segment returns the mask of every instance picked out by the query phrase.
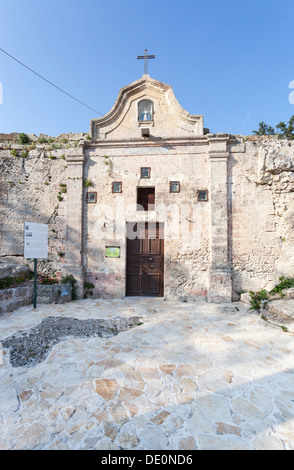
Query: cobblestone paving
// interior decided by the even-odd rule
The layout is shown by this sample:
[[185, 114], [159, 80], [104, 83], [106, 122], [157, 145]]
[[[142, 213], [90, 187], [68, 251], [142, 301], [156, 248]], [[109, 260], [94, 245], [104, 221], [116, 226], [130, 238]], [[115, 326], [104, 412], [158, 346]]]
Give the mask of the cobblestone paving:
[[3, 349], [8, 348], [10, 353], [10, 362], [13, 367], [19, 367], [27, 365], [34, 365], [44, 360], [51, 350], [53, 346], [68, 337], [76, 337], [80, 338], [87, 337], [110, 337], [119, 333], [132, 327], [137, 326], [141, 323], [139, 317], [132, 317], [128, 319], [117, 317], [110, 320], [89, 319], [85, 320], [81, 320], [70, 317], [53, 317], [44, 318], [40, 324], [26, 331], [21, 331], [2, 341]]
[[91, 299], [60, 305], [43, 305], [34, 310], [31, 305], [0, 317], [0, 337], [2, 341], [22, 331], [28, 332], [48, 317], [105, 320], [140, 318], [144, 323], [110, 337], [69, 337], [56, 344], [42, 362], [16, 367], [10, 361], [9, 348], [3, 348], [0, 370], [0, 449], [133, 449], [158, 450], [227, 449], [294, 450], [294, 335], [267, 323], [241, 303], [219, 305], [204, 303], [178, 303], [152, 299], [96, 300]]

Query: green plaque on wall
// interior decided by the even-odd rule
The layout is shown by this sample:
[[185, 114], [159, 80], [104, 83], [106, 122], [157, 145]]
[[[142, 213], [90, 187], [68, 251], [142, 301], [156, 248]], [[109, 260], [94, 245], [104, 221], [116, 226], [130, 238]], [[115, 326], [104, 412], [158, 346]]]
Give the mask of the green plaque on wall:
[[120, 256], [120, 247], [116, 247], [111, 246], [107, 247], [106, 248], [106, 257], [115, 258], [119, 258]]

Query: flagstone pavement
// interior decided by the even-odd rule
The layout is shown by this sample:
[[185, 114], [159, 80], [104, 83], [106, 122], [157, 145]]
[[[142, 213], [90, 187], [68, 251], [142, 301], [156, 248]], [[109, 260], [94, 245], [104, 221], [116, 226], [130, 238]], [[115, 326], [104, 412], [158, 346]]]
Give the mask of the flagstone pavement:
[[156, 299], [127, 298], [123, 300], [98, 300], [88, 299], [60, 305], [27, 306], [0, 317], [0, 341], [22, 330], [28, 331], [47, 317], [73, 317], [79, 320], [140, 317], [142, 323], [111, 337], [67, 337], [54, 346], [41, 362], [14, 368], [9, 357], [9, 349], [2, 349], [0, 365], [0, 449], [71, 450], [91, 449], [109, 450], [113, 449], [150, 450], [244, 450], [294, 450], [294, 335], [268, 323], [243, 303], [221, 304], [173, 302]]

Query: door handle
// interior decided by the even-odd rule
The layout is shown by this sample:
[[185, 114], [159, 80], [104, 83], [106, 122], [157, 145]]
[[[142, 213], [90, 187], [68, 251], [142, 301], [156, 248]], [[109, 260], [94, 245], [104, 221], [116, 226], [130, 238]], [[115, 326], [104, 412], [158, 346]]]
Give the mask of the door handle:
[[152, 256], [150, 259], [149, 257], [149, 261], [153, 260]]

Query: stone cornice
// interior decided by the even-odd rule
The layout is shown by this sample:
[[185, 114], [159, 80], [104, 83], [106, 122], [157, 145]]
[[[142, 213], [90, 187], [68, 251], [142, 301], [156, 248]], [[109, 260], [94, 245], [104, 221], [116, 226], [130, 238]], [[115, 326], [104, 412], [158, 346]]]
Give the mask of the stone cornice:
[[225, 151], [222, 152], [218, 151], [209, 151], [209, 157], [210, 161], [227, 161], [227, 160], [229, 156], [229, 152]]
[[230, 138], [230, 134], [207, 134], [207, 138], [209, 142], [209, 156], [211, 160], [214, 159], [214, 160], [227, 159], [229, 154], [227, 150], [227, 146]]
[[85, 155], [80, 153], [78, 154], [74, 154], [76, 155], [70, 154], [71, 155], [66, 155], [66, 161], [68, 164], [69, 165], [76, 165], [80, 164], [83, 165], [85, 160]]
[[185, 138], [172, 138], [168, 139], [152, 138], [141, 139], [123, 140], [97, 140], [90, 143], [87, 143], [86, 148], [118, 148], [126, 148], [149, 147], [157, 147], [180, 146], [191, 146], [208, 145], [208, 141], [206, 136], [195, 136], [197, 137]]

